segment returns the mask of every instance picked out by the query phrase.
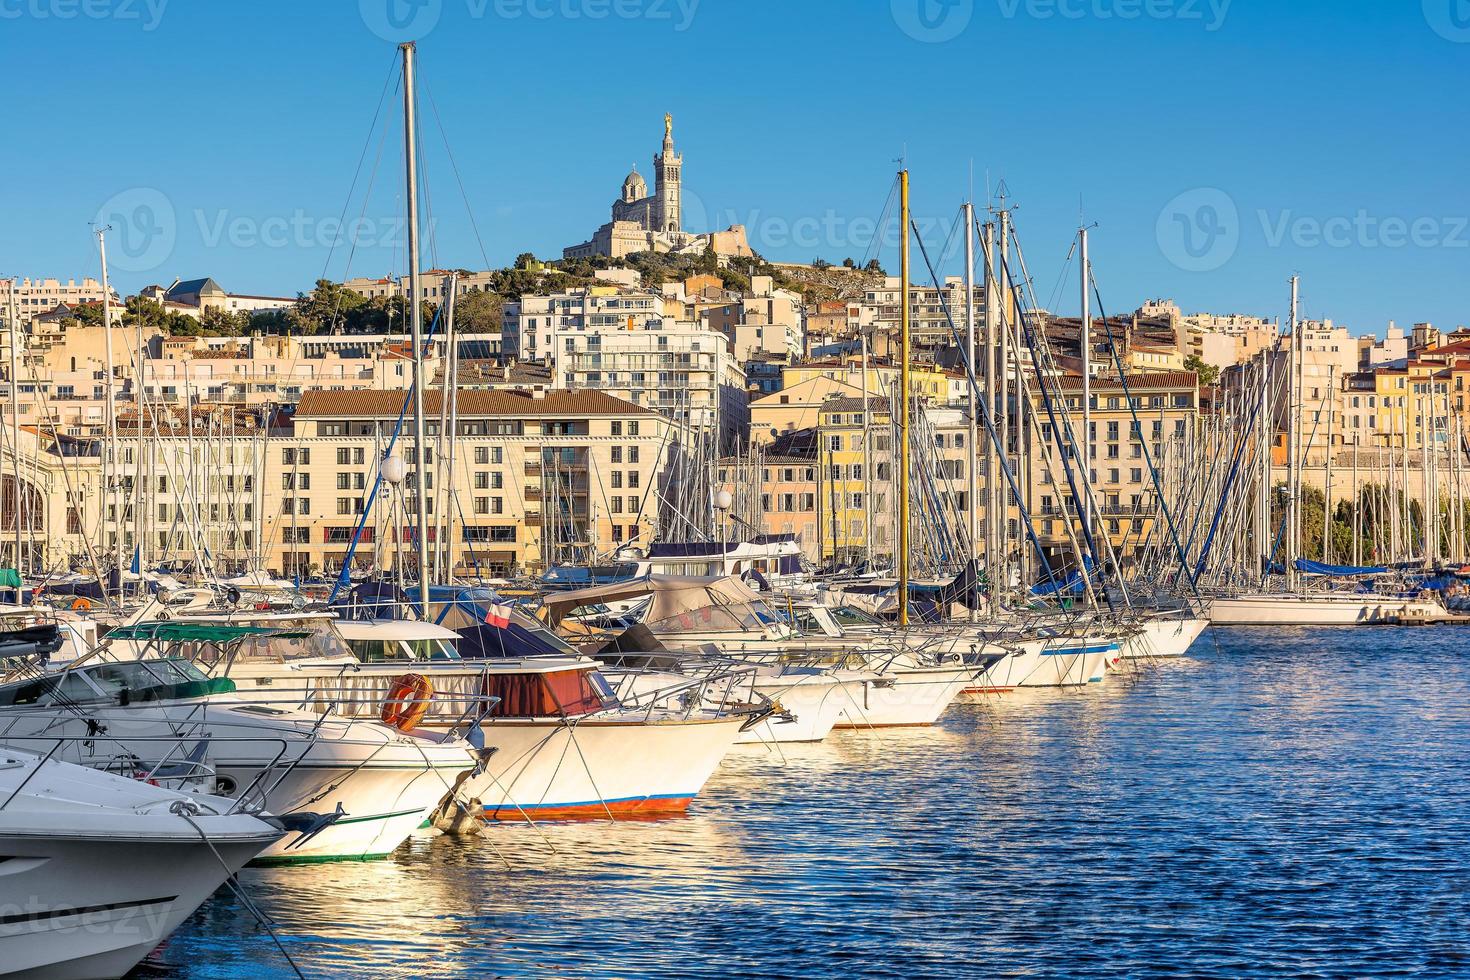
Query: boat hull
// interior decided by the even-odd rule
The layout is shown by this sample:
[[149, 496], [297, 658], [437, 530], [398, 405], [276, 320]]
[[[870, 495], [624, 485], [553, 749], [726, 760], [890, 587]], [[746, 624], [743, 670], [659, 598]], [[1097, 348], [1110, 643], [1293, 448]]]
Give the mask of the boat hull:
[[1216, 598], [1210, 604], [1210, 621], [1216, 625], [1227, 626], [1341, 626], [1382, 624], [1391, 617], [1407, 613], [1427, 615], [1443, 614], [1443, 607], [1437, 602], [1418, 599], [1394, 599], [1380, 596], [1306, 597], [1282, 595], [1250, 595]]
[[841, 718], [834, 727], [840, 729], [858, 729], [933, 725], [963, 690], [975, 683], [976, 669], [968, 667], [948, 665], [933, 667], [895, 667], [880, 672], [880, 676], [864, 681], [859, 690], [845, 685], [846, 699]]
[[487, 745], [495, 748], [482, 773], [471, 776], [456, 794], [462, 802], [475, 801], [486, 819], [523, 820], [658, 816], [682, 813], [698, 795], [740, 733], [743, 717], [622, 721], [539, 719], [492, 719], [481, 723]]
[[264, 840], [180, 839], [164, 842], [115, 836], [86, 839], [44, 838], [0, 832], [0, 853], [6, 854], [5, 901], [0, 906], [0, 960], [5, 974], [50, 980], [81, 980], [122, 976], [169, 936], [232, 873], [247, 863], [263, 847]]

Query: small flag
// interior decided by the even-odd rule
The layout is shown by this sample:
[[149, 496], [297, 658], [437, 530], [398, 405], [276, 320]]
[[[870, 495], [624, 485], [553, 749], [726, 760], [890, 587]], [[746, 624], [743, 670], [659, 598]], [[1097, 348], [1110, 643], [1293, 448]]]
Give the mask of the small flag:
[[492, 604], [488, 608], [485, 618], [487, 624], [500, 629], [507, 628], [510, 624], [511, 607], [507, 605]]

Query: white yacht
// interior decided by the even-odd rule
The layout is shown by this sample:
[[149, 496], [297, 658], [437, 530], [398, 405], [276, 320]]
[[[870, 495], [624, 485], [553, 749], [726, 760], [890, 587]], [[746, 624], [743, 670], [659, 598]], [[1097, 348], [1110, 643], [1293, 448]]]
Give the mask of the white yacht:
[[[194, 664], [178, 657], [148, 657], [138, 660], [80, 662], [64, 671], [0, 684], [0, 740], [40, 748], [59, 738], [58, 758], [96, 768], [139, 771], [146, 776], [191, 765], [211, 772], [216, 793], [263, 805], [293, 831], [261, 855], [263, 862], [382, 857], [391, 852], [424, 821], [459, 776], [476, 765], [476, 752], [463, 740], [439, 732], [406, 733], [381, 724], [341, 717], [341, 711], [300, 712], [292, 703], [301, 693], [278, 689], [253, 692], [250, 700], [236, 696], [232, 680], [206, 677]], [[272, 632], [160, 622], [125, 628], [129, 637], [168, 637], [171, 648], [229, 647], [243, 636], [267, 640]], [[182, 740], [196, 749], [187, 756], [171, 754], [160, 746]], [[351, 695], [323, 686], [316, 695], [337, 705]]]
[[0, 901], [0, 972], [7, 976], [77, 980], [122, 976], [161, 943], [232, 874], [282, 837], [283, 830], [258, 816], [235, 809], [234, 801], [208, 796], [188, 796], [149, 784], [62, 762], [11, 746], [0, 746]]

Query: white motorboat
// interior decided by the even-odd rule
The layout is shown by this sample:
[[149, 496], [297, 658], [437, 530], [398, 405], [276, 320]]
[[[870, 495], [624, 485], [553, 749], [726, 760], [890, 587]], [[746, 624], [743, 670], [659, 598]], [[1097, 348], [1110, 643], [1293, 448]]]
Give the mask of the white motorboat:
[[[472, 735], [485, 749], [475, 774], [454, 782], [459, 800], [475, 799], [486, 818], [553, 818], [681, 812], [697, 796], [750, 717], [748, 712], [672, 704], [669, 697], [645, 696], [633, 704], [623, 704], [599, 672], [600, 662], [583, 657], [532, 619], [515, 612], [503, 630], [511, 646], [539, 655], [465, 661], [454, 650], [455, 632], [437, 624], [403, 620], [339, 620], [319, 614], [302, 620], [316, 634], [311, 640], [271, 631], [249, 639], [213, 665], [214, 672], [230, 677], [244, 697], [292, 697], [291, 707], [377, 721], [397, 686], [409, 679], [426, 681], [426, 709], [413, 729], [413, 735]], [[236, 615], [232, 622], [284, 622], [278, 615], [256, 619]]]
[[[63, 737], [58, 758], [97, 768], [118, 768], [131, 762], [146, 773], [194, 761], [160, 754], [159, 743], [182, 739], [205, 750], [198, 763], [213, 773], [217, 793], [263, 804], [293, 831], [260, 856], [264, 862], [382, 857], [391, 852], [421, 824], [460, 775], [475, 764], [476, 754], [464, 740], [433, 732], [409, 734], [376, 723], [293, 709], [288, 691], [267, 692], [268, 701], [237, 698], [233, 681], [207, 677], [185, 659], [173, 658], [85, 662], [61, 672], [0, 685], [0, 738], [35, 747]], [[238, 639], [241, 628], [201, 627], [176, 624], [137, 624], [130, 636], [170, 637], [172, 645], [228, 644]], [[322, 687], [316, 696], [342, 702], [351, 696]]]
[[188, 796], [141, 782], [73, 765], [13, 747], [0, 747], [0, 940], [0, 975], [60, 980], [123, 976], [165, 939], [232, 874], [282, 837], [283, 830], [254, 815], [234, 809], [234, 801], [208, 796]]

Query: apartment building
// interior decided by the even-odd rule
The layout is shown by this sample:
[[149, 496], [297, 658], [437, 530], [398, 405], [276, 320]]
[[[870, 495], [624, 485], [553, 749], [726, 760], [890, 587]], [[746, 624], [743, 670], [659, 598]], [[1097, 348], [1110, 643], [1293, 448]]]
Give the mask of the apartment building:
[[[1150, 465], [1161, 473], [1172, 472], [1188, 455], [1199, 433], [1199, 396], [1197, 376], [1192, 371], [1130, 374], [1126, 385], [1116, 377], [1091, 380], [1091, 432], [1089, 474], [1093, 495], [1101, 512], [1101, 529], [1094, 518], [1092, 527], [1106, 536], [1121, 559], [1136, 558], [1152, 540], [1157, 509], [1155, 480]], [[1064, 474], [1052, 474], [1042, 453], [1034, 452], [1031, 457], [1032, 526], [1049, 556], [1058, 565], [1073, 561], [1064, 514], [1071, 519], [1080, 538], [1079, 510]], [[1081, 425], [1082, 378], [1069, 376], [1058, 379], [1073, 425]], [[1053, 440], [1052, 424], [1043, 421], [1040, 438]], [[1046, 418], [1045, 409], [1037, 400], [1037, 418]], [[1050, 457], [1060, 466], [1061, 454], [1053, 450]]]

